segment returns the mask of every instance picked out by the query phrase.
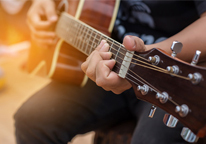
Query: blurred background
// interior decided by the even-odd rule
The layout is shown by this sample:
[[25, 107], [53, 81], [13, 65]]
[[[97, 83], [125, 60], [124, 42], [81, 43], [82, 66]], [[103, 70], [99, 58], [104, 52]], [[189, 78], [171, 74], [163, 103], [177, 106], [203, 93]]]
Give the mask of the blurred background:
[[[26, 23], [26, 15], [29, 8], [31, 4], [31, 0], [0, 0], [0, 144], [16, 144], [15, 139], [15, 133], [13, 116], [16, 111], [21, 105], [25, 101], [34, 93], [51, 81], [48, 79], [36, 76], [31, 76], [27, 73], [25, 69], [28, 55], [30, 46], [30, 32], [28, 27]], [[77, 136], [72, 142], [72, 144], [88, 144], [92, 143], [94, 133], [92, 132], [82, 136]]]

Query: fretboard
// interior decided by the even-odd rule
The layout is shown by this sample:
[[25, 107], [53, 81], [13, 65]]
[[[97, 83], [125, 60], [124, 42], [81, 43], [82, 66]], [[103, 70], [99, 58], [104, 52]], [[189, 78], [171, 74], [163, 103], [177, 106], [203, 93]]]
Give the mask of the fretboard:
[[86, 55], [89, 56], [96, 47], [100, 44], [101, 40], [106, 40], [110, 47], [108, 51], [112, 52], [112, 58], [116, 60], [117, 61], [116, 65], [113, 70], [114, 71], [118, 73], [121, 67], [126, 54], [128, 52], [124, 47], [123, 45], [114, 40], [84, 23], [83, 22], [76, 19], [72, 16], [67, 13], [62, 13], [57, 24], [56, 29], [56, 34], [62, 39]]

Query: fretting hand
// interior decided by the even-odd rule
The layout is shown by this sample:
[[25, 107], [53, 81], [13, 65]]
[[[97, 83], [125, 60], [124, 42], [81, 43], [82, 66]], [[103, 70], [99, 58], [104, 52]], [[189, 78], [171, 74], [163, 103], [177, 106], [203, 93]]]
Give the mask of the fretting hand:
[[[109, 48], [109, 44], [104, 40], [102, 40], [100, 44], [91, 54], [87, 59], [82, 65], [82, 69], [90, 79], [92, 79], [99, 86], [105, 89], [105, 90], [114, 92], [115, 94], [119, 94], [128, 89], [132, 86], [131, 85], [127, 80], [120, 77], [114, 72], [112, 70], [116, 62], [114, 59], [110, 59], [113, 53], [109, 52], [108, 53]], [[126, 48], [127, 49], [131, 51], [144, 51], [147, 49], [146, 48], [143, 42], [140, 38], [133, 36], [126, 36], [123, 41], [123, 44]]]

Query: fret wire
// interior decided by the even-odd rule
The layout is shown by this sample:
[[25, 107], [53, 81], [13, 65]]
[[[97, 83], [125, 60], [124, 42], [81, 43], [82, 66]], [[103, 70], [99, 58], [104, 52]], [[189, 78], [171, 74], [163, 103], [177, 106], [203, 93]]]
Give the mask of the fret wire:
[[[66, 35], [67, 40], [71, 42], [72, 44], [73, 40], [72, 34], [73, 34], [70, 30], [69, 33], [68, 31]], [[68, 28], [71, 29], [72, 21], [69, 21], [66, 25], [66, 27], [70, 27]], [[73, 27], [73, 26], [72, 25], [72, 27]]]
[[[110, 41], [112, 41], [112, 39], [108, 37], [105, 37]], [[144, 57], [139, 56], [140, 58], [146, 60], [147, 61]], [[74, 22], [75, 20], [74, 21], [71, 17], [70, 20], [71, 18]], [[88, 26], [86, 24], [83, 25]], [[130, 52], [129, 51], [129, 53], [130, 53]]]
[[77, 24], [79, 25], [79, 29], [76, 36], [75, 45], [78, 49], [79, 47], [78, 48], [79, 43], [79, 39], [77, 38], [79, 38], [79, 34], [80, 34], [82, 30], [80, 29], [82, 29], [82, 25], [81, 24]]
[[[99, 36], [101, 36], [100, 38], [101, 40], [102, 35]], [[110, 48], [112, 48], [111, 46]], [[96, 37], [96, 36], [95, 35], [95, 37]], [[100, 41], [99, 40], [99, 42], [100, 42]], [[124, 54], [123, 53], [123, 55], [124, 55]]]
[[100, 36], [99, 41], [97, 45], [99, 45], [100, 44], [102, 40], [102, 36], [104, 36], [100, 33], [98, 33]]
[[[112, 41], [112, 46], [111, 44], [110, 51], [112, 49], [114, 41]], [[100, 38], [98, 40], [101, 40], [102, 35], [98, 34], [100, 35]], [[119, 52], [116, 54], [115, 59], [117, 59], [117, 55]], [[95, 47], [91, 46], [93, 47], [90, 49], [91, 52], [92, 48], [95, 49]], [[96, 33], [95, 37], [96, 39], [96, 37], [98, 33]], [[119, 46], [118, 49], [119, 47], [118, 51], [120, 50]], [[116, 49], [113, 50], [117, 51]], [[106, 38], [108, 39], [107, 36]], [[80, 29], [82, 29], [81, 27]], [[99, 42], [101, 41], [97, 41]], [[110, 40], [109, 42], [111, 42]], [[80, 31], [80, 30], [79, 29], [79, 31]], [[83, 32], [84, 34], [84, 31]], [[91, 36], [91, 35], [90, 34], [90, 36]], [[93, 41], [94, 41], [94, 40], [93, 39]], [[87, 46], [88, 46], [88, 45], [87, 44]], [[123, 55], [124, 55], [124, 54], [123, 53]]]
[[78, 35], [80, 31], [81, 27], [81, 24], [77, 23], [77, 31], [75, 37], [74, 46], [78, 47], [77, 46], [78, 43], [77, 42]]
[[[100, 41], [97, 42], [100, 43], [102, 35], [100, 35], [101, 36], [100, 39], [99, 39]], [[79, 33], [79, 31], [77, 32], [77, 37]], [[111, 40], [106, 37], [109, 41]], [[143, 57], [136, 55], [141, 58]], [[119, 50], [118, 50], [118, 53], [119, 53]], [[125, 49], [122, 49], [125, 50]], [[80, 28], [81, 29], [81, 27]], [[157, 68], [159, 68], [157, 67]], [[111, 47], [112, 48], [112, 47]], [[120, 49], [120, 48], [119, 49]]]
[[83, 32], [85, 27], [82, 25], [82, 29], [79, 33], [78, 38], [78, 46], [77, 46], [82, 52], [81, 47], [82, 42], [81, 44], [80, 42], [82, 38], [83, 33], [81, 32]]
[[[100, 34], [99, 33], [95, 32], [96, 34], [95, 34], [95, 39], [93, 39], [93, 41], [92, 41], [92, 46], [91, 46], [90, 53], [91, 53], [92, 49], [95, 49], [96, 48], [96, 46], [94, 47], [94, 41], [95, 39], [99, 42], [99, 43], [103, 36]], [[78, 36], [81, 30], [81, 29], [84, 29], [81, 27], [81, 25], [78, 26], [79, 30], [78, 30], [77, 34], [76, 34], [77, 36], [76, 37]], [[110, 46], [110, 51], [111, 49], [115, 50], [116, 52], [117, 50], [113, 48], [113, 43], [114, 43], [114, 41], [112, 41], [112, 45]], [[100, 37], [98, 39], [96, 39], [97, 35]], [[83, 33], [85, 33], [85, 30], [83, 30]], [[115, 56], [115, 60], [117, 58], [117, 56]], [[103, 37], [108, 39], [107, 37]], [[88, 43], [87, 43], [87, 46], [88, 46]], [[90, 35], [91, 37], [93, 36]], [[111, 42], [111, 41], [108, 41]], [[120, 49], [119, 47], [118, 48]], [[77, 43], [75, 42], [75, 43]], [[123, 55], [125, 55], [123, 54]], [[72, 29], [73, 30], [73, 29]], [[70, 32], [71, 33], [71, 32]], [[80, 40], [81, 41], [81, 40]], [[78, 41], [79, 42], [79, 41]], [[97, 42], [96, 42], [97, 43]], [[75, 44], [76, 45], [76, 44]], [[114, 54], [114, 53], [113, 53]], [[118, 53], [117, 53], [118, 54]]]
[[88, 55], [87, 50], [85, 47], [86, 44], [88, 47], [89, 42], [88, 44], [87, 41], [86, 42], [85, 39], [86, 36], [86, 40], [87, 40], [87, 37], [89, 28], [87, 27], [84, 28], [88, 31], [86, 32], [87, 34], [85, 36], [82, 40], [79, 41], [82, 41], [82, 44], [84, 47], [83, 51], [82, 49], [83, 53], [86, 53], [84, 54]]
[[86, 34], [83, 34], [82, 39], [82, 41], [80, 38], [80, 42], [81, 40], [82, 42], [81, 48], [84, 53], [85, 53], [85, 48], [84, 50], [85, 46], [84, 44], [85, 42], [85, 37], [87, 36], [87, 32], [86, 31], [87, 31], [87, 27], [83, 26], [85, 27], [84, 30], [85, 32], [81, 32]]
[[110, 48], [109, 47], [109, 51], [111, 51], [111, 49], [114, 43], [114, 40], [112, 40], [112, 44]]
[[[75, 36], [74, 37], [73, 46], [77, 47], [78, 43], [78, 36], [80, 32], [82, 27], [80, 26], [83, 26], [79, 23], [78, 23], [75, 21], [71, 19], [71, 26], [70, 24], [71, 28], [71, 31], [69, 32], [74, 33]], [[77, 29], [75, 32], [74, 30], [76, 26], [77, 28]], [[73, 37], [73, 35], [70, 36]]]
[[97, 33], [96, 37], [98, 37], [94, 40], [94, 44], [92, 50], [93, 52], [97, 46], [98, 46], [101, 41], [101, 39], [102, 35], [99, 33], [95, 31], [96, 35]]
[[[102, 38], [103, 35], [100, 34], [100, 33], [97, 33], [100, 36], [100, 38], [96, 39], [96, 37], [97, 35], [95, 35], [95, 39], [93, 39], [93, 42], [96, 39], [98, 42], [97, 42], [98, 44], [97, 45], [101, 42]], [[113, 40], [110, 40], [109, 38], [105, 36], [104, 38], [110, 42], [112, 41], [113, 43], [112, 44], [115, 42]], [[127, 51], [124, 48], [123, 50]], [[79, 35], [79, 32], [78, 33], [77, 35]], [[82, 29], [82, 28], [79, 28], [79, 29]], [[110, 47], [110, 50], [111, 50], [111, 47]], [[94, 48], [93, 49], [95, 49], [96, 47]], [[97, 32], [95, 31], [95, 32]], [[77, 43], [75, 42], [75, 43]], [[80, 31], [80, 30], [79, 31]], [[92, 36], [91, 36], [92, 37]], [[75, 44], [76, 45], [76, 44]], [[115, 44], [116, 45], [116, 44]], [[92, 50], [92, 49], [91, 49]]]
[[[170, 74], [168, 72], [166, 73], [165, 70], [163, 71], [160, 69], [154, 69], [152, 67], [148, 67], [146, 68], [152, 69], [154, 70], [168, 74]], [[180, 77], [178, 78], [183, 78], [187, 80], [190, 80], [187, 78], [182, 77], [184, 76], [174, 75], [175, 76]], [[159, 68], [158, 66], [157, 68]], [[123, 55], [124, 55], [124, 54], [123, 53]], [[160, 70], [161, 70], [162, 71], [160, 71]]]
[[[96, 40], [97, 33], [98, 32], [92, 31], [96, 33], [94, 38], [92, 42], [92, 48], [91, 46], [89, 54], [91, 54], [93, 47], [92, 49], [94, 42], [95, 38]], [[93, 33], [92, 32], [92, 34], [93, 34]]]
[[120, 47], [119, 47], [115, 57], [115, 61], [116, 59], [118, 54], [121, 46], [120, 44]]
[[[85, 50], [86, 48], [86, 52], [88, 56], [89, 55], [88, 50], [88, 46], [91, 38], [91, 34], [89, 34], [89, 38], [87, 40], [87, 44]], [[88, 32], [90, 32], [90, 29], [88, 29]]]

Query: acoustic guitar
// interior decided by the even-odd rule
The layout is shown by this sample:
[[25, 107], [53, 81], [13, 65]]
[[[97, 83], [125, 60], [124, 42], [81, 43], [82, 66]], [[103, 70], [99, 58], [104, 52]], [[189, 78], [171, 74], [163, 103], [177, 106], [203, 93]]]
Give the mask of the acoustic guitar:
[[[55, 47], [47, 49], [47, 48], [38, 47], [35, 42], [32, 42], [32, 46], [30, 50], [28, 61], [27, 69], [30, 73], [34, 74], [41, 70], [41, 74], [44, 73], [50, 78], [66, 83], [70, 83], [83, 86], [86, 82], [87, 78], [81, 69], [81, 63], [85, 61], [86, 55], [78, 51], [86, 51], [83, 49], [85, 42], [80, 40], [86, 40], [86, 38], [92, 31], [98, 33], [96, 38], [99, 38], [99, 33], [103, 38], [109, 36], [113, 28], [114, 22], [116, 18], [120, 0], [114, 1], [116, 0], [107, 1], [109, 0], [94, 0], [90, 1], [84, 0], [73, 0], [69, 1], [65, 0], [57, 0], [57, 12], [63, 15], [59, 20], [56, 26], [56, 32], [60, 39], [57, 43]], [[82, 27], [81, 22], [86, 23], [92, 27]], [[92, 46], [94, 47], [98, 45], [100, 40], [96, 41], [94, 39], [94, 43]], [[91, 29], [86, 36], [85, 34], [87, 33], [86, 28]], [[88, 44], [86, 49], [92, 48]], [[73, 16], [72, 19], [67, 17]], [[75, 35], [76, 33], [78, 31], [78, 35]], [[105, 35], [103, 36], [101, 33], [104, 33]], [[96, 31], [97, 28], [100, 32]], [[61, 11], [65, 11], [63, 14]], [[75, 21], [76, 20], [82, 20], [80, 21]]]
[[[166, 114], [164, 120], [165, 124], [173, 128], [178, 120], [188, 128], [184, 128], [182, 132], [182, 137], [189, 142], [195, 142], [198, 138], [193, 134], [197, 134], [198, 137], [204, 137], [206, 134], [206, 98], [205, 94], [206, 84], [206, 68], [194, 65], [181, 61], [174, 57], [175, 53], [171, 56], [159, 49], [155, 48], [145, 52], [133, 52], [126, 50], [124, 46], [116, 41], [110, 38], [109, 35], [112, 30], [118, 9], [119, 1], [96, 0], [88, 1], [80, 0], [82, 1], [59, 1], [58, 8], [64, 7], [66, 12], [62, 12], [55, 29], [56, 33], [60, 39], [57, 43], [56, 47], [47, 49], [48, 48], [40, 48], [34, 45], [31, 49], [28, 62], [28, 71], [34, 73], [43, 66], [45, 66], [48, 77], [64, 82], [82, 85], [86, 82], [84, 73], [81, 70], [80, 65], [91, 52], [98, 46], [102, 39], [105, 39], [110, 46], [109, 51], [113, 53], [112, 58], [116, 60], [117, 62], [113, 69], [120, 77], [125, 78], [131, 83], [138, 98], [153, 104], [152, 108], [153, 112], [157, 106], [169, 113], [170, 115]], [[181, 43], [175, 41], [172, 47], [174, 51], [178, 51], [177, 47], [181, 47]], [[69, 5], [71, 8], [67, 9]]]

